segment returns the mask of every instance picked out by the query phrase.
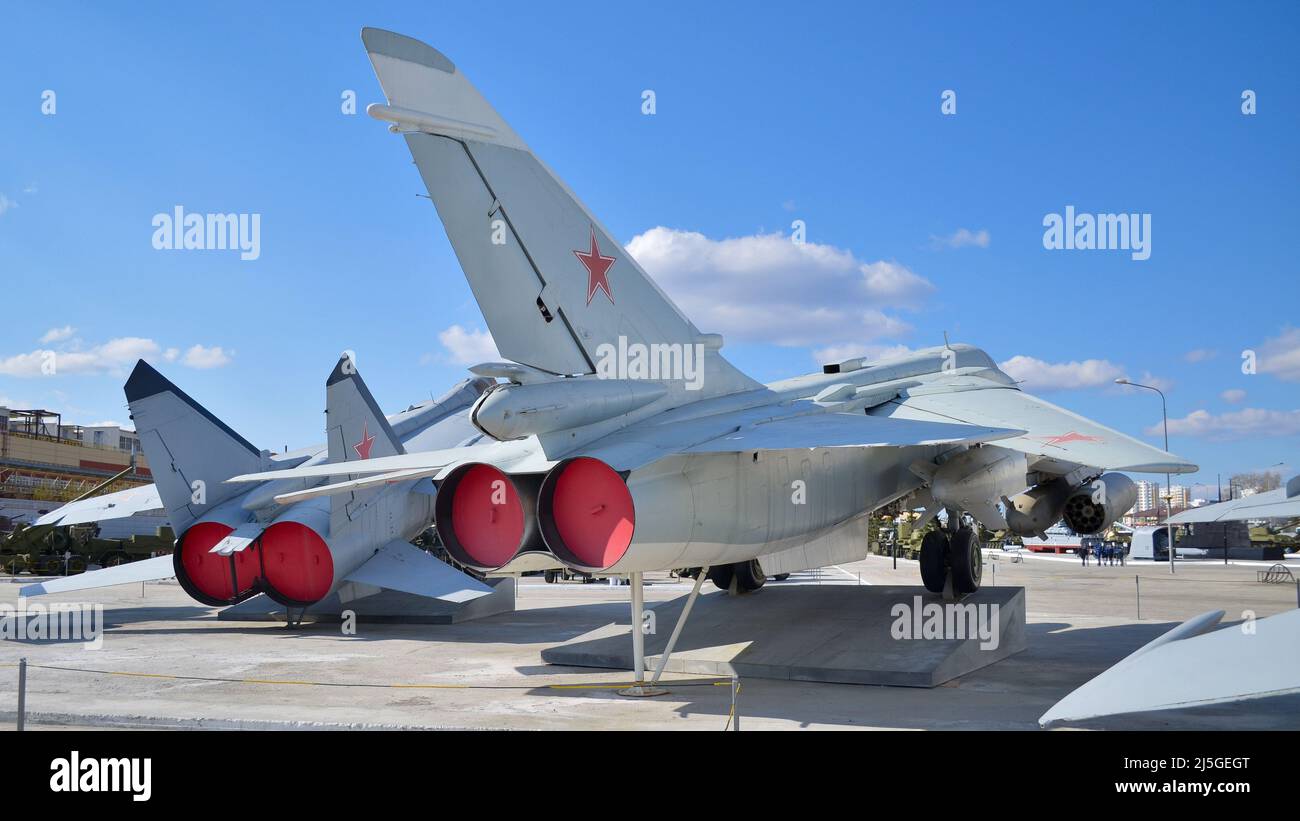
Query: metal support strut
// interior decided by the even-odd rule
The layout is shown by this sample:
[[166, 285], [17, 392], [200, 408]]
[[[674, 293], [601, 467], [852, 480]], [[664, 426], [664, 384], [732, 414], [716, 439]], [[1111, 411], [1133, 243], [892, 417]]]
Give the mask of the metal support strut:
[[664, 671], [710, 569], [706, 566], [701, 568], [696, 576], [692, 590], [671, 634], [649, 683], [644, 682], [644, 636], [642, 630], [643, 593], [640, 572], [632, 574], [633, 649], [634, 663], [634, 685], [619, 691], [620, 695], [640, 697], [668, 694], [667, 690], [656, 685]]
[[618, 691], [620, 695], [638, 697], [658, 695], [667, 692], [646, 686], [644, 679], [645, 662], [644, 655], [644, 596], [642, 572], [636, 571], [629, 573], [631, 609], [631, 618], [633, 649], [633, 672], [634, 680], [631, 686]]

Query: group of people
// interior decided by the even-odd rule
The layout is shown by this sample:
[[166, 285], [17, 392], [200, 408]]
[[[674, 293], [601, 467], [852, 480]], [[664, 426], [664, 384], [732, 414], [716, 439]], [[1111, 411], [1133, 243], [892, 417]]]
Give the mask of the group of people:
[[1123, 543], [1107, 543], [1103, 544], [1083, 544], [1078, 551], [1083, 566], [1088, 566], [1090, 557], [1094, 558], [1097, 566], [1105, 565], [1125, 565], [1125, 549]]

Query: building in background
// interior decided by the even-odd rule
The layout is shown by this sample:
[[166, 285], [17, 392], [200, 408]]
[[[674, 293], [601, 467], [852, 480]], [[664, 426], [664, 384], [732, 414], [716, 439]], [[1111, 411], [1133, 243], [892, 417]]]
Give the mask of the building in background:
[[15, 521], [27, 521], [83, 494], [116, 475], [127, 472], [102, 492], [111, 492], [152, 482], [152, 477], [135, 431], [112, 425], [84, 425], [64, 424], [61, 413], [43, 409], [12, 409], [0, 407], [0, 531], [7, 531]]
[[1173, 485], [1170, 489], [1172, 508], [1175, 512], [1187, 509], [1191, 504], [1191, 493], [1189, 487], [1180, 485]]

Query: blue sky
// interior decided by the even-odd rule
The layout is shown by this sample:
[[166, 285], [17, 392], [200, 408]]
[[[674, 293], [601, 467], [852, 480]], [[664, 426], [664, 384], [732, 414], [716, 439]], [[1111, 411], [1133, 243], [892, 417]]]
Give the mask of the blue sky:
[[[1042, 4], [667, 4], [383, 4], [9, 4], [0, 92], [0, 261], [7, 309], [0, 324], [0, 402], [61, 410], [73, 421], [127, 420], [120, 384], [137, 351], [251, 440], [271, 449], [320, 441], [324, 381], [339, 350], [352, 349], [376, 397], [391, 410], [441, 391], [465, 372], [439, 335], [484, 330], [479, 313], [404, 146], [363, 110], [382, 97], [357, 34], [364, 24], [399, 30], [444, 50], [620, 240], [645, 250], [644, 263], [705, 331], [724, 331], [729, 358], [763, 381], [816, 369], [819, 350], [871, 352], [965, 340], [1016, 366], [1029, 391], [1146, 440], [1160, 419], [1158, 396], [1111, 387], [1115, 374], [1167, 386], [1175, 450], [1204, 466], [1195, 481], [1284, 462], [1287, 473], [1300, 466], [1300, 323], [1294, 241], [1300, 216], [1300, 60], [1294, 48], [1300, 23], [1296, 4], [1119, 3], [1050, 10]], [[834, 258], [825, 269], [802, 271], [800, 258], [711, 279], [709, 270], [655, 270], [654, 239], [687, 237], [710, 260], [790, 230], [803, 219], [809, 244]], [[191, 211], [261, 214], [261, 258], [247, 262], [231, 251], [155, 251], [151, 218], [179, 204]], [[1121, 251], [1045, 250], [1044, 215], [1076, 210], [1151, 214], [1152, 255], [1142, 262]], [[691, 308], [693, 282], [726, 286], [754, 317], [832, 309], [833, 319], [765, 343], [763, 321], [719, 329]], [[861, 271], [902, 278], [899, 294], [840, 300], [835, 283], [853, 286]], [[57, 350], [69, 365], [50, 377], [32, 369], [41, 350]], [[819, 281], [787, 307], [788, 282]], [[1242, 351], [1256, 351], [1260, 373], [1242, 374]], [[340, 94], [355, 90], [359, 113], [343, 115]], [[956, 91], [957, 114], [940, 113], [943, 90]], [[1241, 113], [1242, 90], [1255, 91], [1258, 114]], [[640, 113], [644, 89], [656, 92], [656, 114]], [[41, 113], [44, 90], [55, 91], [56, 113]]]

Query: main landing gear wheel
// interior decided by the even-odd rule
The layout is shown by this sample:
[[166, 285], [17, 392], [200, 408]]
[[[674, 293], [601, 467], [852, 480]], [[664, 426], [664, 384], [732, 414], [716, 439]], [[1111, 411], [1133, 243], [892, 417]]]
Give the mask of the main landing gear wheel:
[[746, 562], [737, 563], [733, 565], [734, 592], [740, 594], [752, 592], [762, 587], [766, 581], [766, 576], [757, 558]]
[[981, 545], [974, 529], [969, 527], [961, 527], [951, 541], [950, 558], [954, 593], [965, 594], [973, 593], [979, 589], [981, 583], [983, 562]]
[[728, 564], [710, 567], [707, 579], [720, 589], [725, 591], [730, 588], [733, 577], [733, 565]]
[[921, 546], [919, 562], [923, 584], [928, 591], [935, 593], [943, 593], [948, 569], [950, 542], [948, 535], [943, 530], [932, 530], [924, 536]]
[[719, 588], [737, 594], [745, 594], [759, 589], [767, 581], [758, 559], [748, 561], [723, 565], [711, 568], [707, 578]]

